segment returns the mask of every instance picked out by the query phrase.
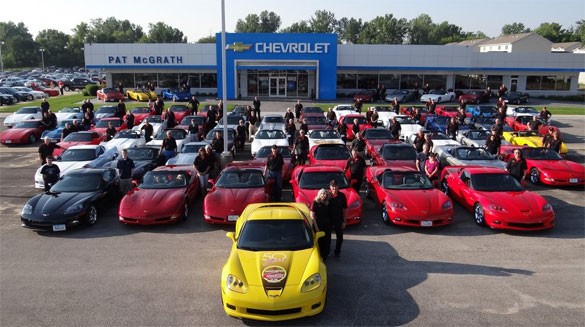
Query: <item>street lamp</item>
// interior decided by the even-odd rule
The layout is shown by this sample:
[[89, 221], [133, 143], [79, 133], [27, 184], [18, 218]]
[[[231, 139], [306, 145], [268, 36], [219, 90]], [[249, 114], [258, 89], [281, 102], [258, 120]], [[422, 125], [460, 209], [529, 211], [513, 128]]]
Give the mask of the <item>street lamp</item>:
[[[85, 59], [85, 56], [84, 53], [82, 54], [84, 58], [84, 69], [86, 73], [87, 71]], [[86, 49], [83, 47], [81, 47], [80, 50], [83, 51]]]
[[0, 71], [4, 72], [3, 62], [1, 48], [3, 44], [4, 46], [4, 41], [0, 41]]
[[47, 51], [43, 48], [40, 48], [39, 51], [41, 52], [42, 62], [42, 69], [43, 73], [45, 71], [44, 58], [44, 52]]
[[229, 158], [228, 146], [227, 117], [227, 98], [226, 65], [226, 50], [225, 27], [225, 0], [222, 0], [221, 3], [222, 29], [221, 34], [222, 54], [221, 52], [222, 62], [222, 85], [223, 111], [223, 125], [224, 147], [222, 157]]

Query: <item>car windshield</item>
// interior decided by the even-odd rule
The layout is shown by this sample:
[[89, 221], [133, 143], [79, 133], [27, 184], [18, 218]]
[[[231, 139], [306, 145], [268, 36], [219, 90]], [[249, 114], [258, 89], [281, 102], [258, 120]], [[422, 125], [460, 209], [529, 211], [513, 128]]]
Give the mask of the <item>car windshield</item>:
[[144, 89], [135, 89], [134, 92], [139, 93], [148, 93], [151, 91]]
[[104, 93], [112, 93], [117, 92], [119, 91], [113, 88], [105, 88], [101, 91]]
[[139, 132], [131, 130], [122, 130], [115, 135], [114, 139], [138, 139], [142, 137], [142, 136]]
[[24, 107], [15, 112], [17, 113], [15, 114], [33, 114], [37, 113], [37, 107]]
[[[195, 124], [199, 126], [203, 126], [201, 125], [205, 124], [205, 117], [199, 116], [187, 116], [182, 119], [180, 125], [190, 125], [192, 121], [195, 121]], [[228, 123], [229, 125], [229, 121], [228, 119]]]
[[311, 113], [316, 113], [323, 114], [323, 110], [321, 108], [317, 107], [306, 107], [302, 109], [302, 110], [304, 114]]
[[431, 121], [434, 123], [438, 125], [448, 124], [448, 122], [450, 119], [449, 117], [443, 116], [435, 116]]
[[519, 116], [518, 118], [517, 116], [517, 121], [521, 123], [522, 124], [528, 124], [532, 119], [533, 121], [533, 116]]
[[216, 187], [225, 188], [258, 188], [264, 186], [264, 178], [261, 170], [255, 169], [229, 169], [223, 171], [220, 176], [216, 184]]
[[470, 131], [467, 135], [468, 138], [472, 140], [485, 140], [491, 133], [488, 132], [484, 130], [478, 130], [476, 131]]
[[365, 117], [361, 116], [357, 117], [353, 117], [349, 116], [348, 118], [347, 115], [344, 119], [344, 123], [347, 124], [354, 124], [354, 119], [356, 119], [358, 120], [358, 124], [367, 124], [367, 121]]
[[456, 112], [459, 110], [455, 107], [445, 107], [444, 106], [443, 111], [448, 112]]
[[263, 118], [262, 123], [266, 124], [267, 123], [285, 123], [284, 118], [279, 116], [268, 116]]
[[522, 150], [523, 155], [526, 159], [537, 160], [563, 160], [563, 158], [555, 151], [550, 149], [542, 148], [537, 148], [524, 147]]
[[121, 125], [121, 121], [118, 119], [102, 119], [94, 126], [97, 128], [106, 128], [108, 127], [108, 123], [111, 123], [113, 127], [120, 127]]
[[373, 107], [379, 112], [388, 112], [392, 111], [390, 107], [382, 106], [384, 107], [380, 106], [375, 106], [377, 107]]
[[77, 173], [71, 173], [63, 176], [61, 178], [51, 189], [50, 191], [55, 193], [72, 192], [91, 192], [99, 190], [100, 186], [102, 182], [102, 178], [101, 174], [91, 173], [92, 174], [83, 173], [85, 174]]
[[395, 172], [385, 172], [383, 176], [383, 188], [388, 189], [396, 189], [394, 190], [406, 189], [410, 190], [417, 189], [432, 189], [433, 185], [428, 178], [419, 172], [412, 171], [404, 172], [397, 171]]
[[488, 152], [481, 148], [469, 147], [471, 148], [461, 148], [455, 149], [456, 154], [455, 155], [458, 159], [465, 160], [495, 160], [495, 158], [491, 156]]
[[489, 173], [484, 173], [482, 174], [475, 174], [471, 175], [471, 185], [474, 190], [488, 192], [517, 192], [525, 190], [522, 186], [515, 178], [508, 174], [502, 173], [503, 174]]
[[80, 109], [77, 107], [65, 107], [58, 112], [61, 113], [76, 113], [80, 112]]
[[334, 110], [353, 110], [355, 109], [351, 106], [339, 106]]
[[386, 145], [381, 149], [383, 160], [416, 160], [416, 152], [412, 146], [404, 145]]
[[331, 130], [314, 130], [309, 133], [309, 138], [314, 139], [339, 139], [340, 137], [339, 133], [337, 131]]
[[206, 143], [201, 143], [203, 144], [198, 143], [196, 144], [188, 144], [184, 145], [181, 151], [183, 153], [197, 153], [199, 149], [200, 148], [204, 147], [208, 144]]
[[311, 248], [314, 246], [313, 236], [310, 228], [304, 220], [298, 219], [262, 219], [260, 220], [250, 220], [245, 223], [239, 236], [237, 242], [237, 248], [242, 250], [255, 251], [297, 251]]
[[166, 137], [167, 131], [171, 131], [171, 136], [177, 140], [181, 140], [186, 138], [187, 133], [185, 130], [181, 129], [169, 129], [171, 130], [166, 130], [158, 135], [157, 135], [155, 139], [158, 140], [162, 140]]
[[167, 162], [167, 165], [192, 165], [195, 159], [198, 155], [197, 153], [180, 153], [174, 157], [170, 158]]
[[476, 119], [475, 117], [475, 122], [481, 124], [494, 124], [495, 122], [495, 118], [491, 117], [477, 117]]
[[307, 116], [303, 118], [306, 120], [307, 125], [324, 125], [326, 124], [326, 120], [324, 116]]
[[412, 118], [408, 117], [403, 117], [405, 116], [399, 117], [401, 116], [397, 116], [395, 117], [398, 122], [403, 125], [407, 125], [416, 124], [416, 123]]
[[[230, 125], [238, 125], [240, 120], [243, 119], [239, 116], [227, 116], [227, 124]], [[222, 117], [218, 124], [221, 125], [223, 125], [224, 119], [226, 117]]]
[[443, 90], [433, 90], [429, 92], [429, 94], [442, 95], [447, 93]]
[[17, 124], [16, 124], [14, 128], [38, 128], [40, 123], [38, 122], [32, 122], [24, 121]]
[[30, 88], [26, 87], [18, 87], [17, 89], [21, 91], [28, 92], [32, 92], [34, 91]]
[[150, 113], [151, 111], [149, 107], [136, 107], [132, 109], [131, 108], [131, 112], [134, 114], [137, 114]]
[[240, 115], [243, 115], [246, 111], [247, 107], [242, 105], [237, 105], [232, 109], [232, 113]]
[[186, 187], [188, 182], [189, 176], [186, 172], [182, 171], [168, 171], [162, 170], [160, 171], [150, 171], [144, 176], [143, 181], [139, 186], [139, 188], [146, 189], [161, 189], [182, 188]]
[[379, 129], [375, 128], [377, 129], [366, 129], [365, 131], [364, 138], [367, 139], [387, 139], [391, 138], [391, 135], [389, 131], [385, 129]]
[[350, 157], [350, 153], [345, 145], [335, 146], [325, 145], [321, 145], [316, 148], [314, 155], [314, 158], [318, 160], [346, 160]]
[[440, 133], [434, 133], [436, 134], [432, 134], [431, 137], [432, 140], [446, 140], [450, 139], [444, 134]]
[[97, 108], [96, 114], [102, 114], [115, 113], [117, 109], [117, 107], [113, 106], [103, 106], [98, 109]]
[[340, 189], [344, 189], [349, 187], [349, 183], [344, 173], [340, 171], [316, 171], [314, 172], [304, 172], [301, 176], [299, 187], [302, 189], [319, 189], [324, 188], [328, 189], [331, 181], [334, 180], [336, 181]]
[[96, 159], [96, 150], [94, 149], [73, 149], [69, 148], [62, 153], [60, 157], [60, 161], [64, 162], [77, 161], [90, 161]]
[[537, 114], [539, 113], [535, 108], [531, 107], [520, 107], [515, 109], [517, 113], [522, 113]]
[[257, 139], [286, 139], [286, 136], [283, 131], [279, 130], [262, 130], [258, 131], [254, 138]]
[[93, 133], [88, 133], [77, 132], [69, 134], [64, 140], [63, 138], [63, 142], [89, 142], [93, 140]]
[[518, 134], [519, 137], [531, 137], [538, 136], [537, 132], [533, 131], [519, 131]]
[[157, 157], [158, 155], [158, 149], [147, 147], [143, 148], [129, 148], [127, 149], [128, 153], [128, 157], [133, 160], [151, 160]]
[[150, 123], [162, 123], [162, 120], [160, 115], [152, 115], [154, 116], [150, 116], [145, 119], [146, 120]]
[[188, 107], [186, 106], [171, 106], [170, 108], [172, 112], [186, 112], [188, 109]]
[[395, 91], [391, 93], [394, 95], [408, 94], [408, 91], [404, 90], [395, 90]]
[[483, 114], [496, 114], [496, 111], [494, 107], [487, 107], [484, 106], [480, 107], [480, 113]]
[[[223, 129], [215, 129], [210, 131], [209, 131], [207, 135], [206, 136], [206, 140], [212, 140], [214, 137], [217, 131], [219, 131], [223, 138]], [[235, 135], [235, 131], [232, 129], [228, 129], [228, 140], [233, 140]], [[225, 140], [225, 137], [224, 138]]]
[[[261, 148], [260, 148], [256, 154], [256, 158], [266, 158], [271, 154], [271, 150], [272, 146], [265, 146]], [[289, 148], [287, 147], [278, 147], [278, 151], [283, 157], [284, 158], [291, 158], [291, 153]]]
[[57, 128], [65, 128], [65, 124], [68, 123], [71, 125], [72, 125], [73, 120], [62, 120], [58, 122]]

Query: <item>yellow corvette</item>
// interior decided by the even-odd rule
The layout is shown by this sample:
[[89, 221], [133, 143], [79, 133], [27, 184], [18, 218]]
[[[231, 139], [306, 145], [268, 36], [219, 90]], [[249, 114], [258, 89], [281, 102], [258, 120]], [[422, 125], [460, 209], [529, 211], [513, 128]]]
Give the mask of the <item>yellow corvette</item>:
[[[513, 145], [535, 147], [542, 147], [542, 141], [543, 137], [537, 132], [533, 131], [518, 131], [516, 132], [503, 132], [503, 138], [509, 142]], [[561, 154], [567, 154], [568, 150], [564, 142], [563, 142], [561, 146]]]
[[137, 101], [141, 101], [156, 100], [157, 98], [157, 94], [152, 91], [150, 91], [146, 89], [135, 89], [131, 90], [127, 90], [126, 96], [130, 99], [132, 99]]
[[258, 203], [248, 205], [236, 222], [235, 233], [229, 232], [225, 235], [234, 241], [229, 258], [223, 268], [221, 278], [222, 301], [225, 312], [234, 317], [270, 321], [286, 320], [315, 315], [322, 311], [325, 303], [327, 290], [327, 274], [325, 265], [320, 256], [317, 240], [325, 235], [323, 232], [314, 232], [309, 210], [306, 205], [298, 203]]

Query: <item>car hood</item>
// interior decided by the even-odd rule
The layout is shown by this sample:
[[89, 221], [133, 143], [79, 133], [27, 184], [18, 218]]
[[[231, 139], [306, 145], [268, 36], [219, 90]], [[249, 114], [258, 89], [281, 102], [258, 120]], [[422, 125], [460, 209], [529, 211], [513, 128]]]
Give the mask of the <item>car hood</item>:
[[82, 113], [55, 113], [56, 116], [59, 121], [62, 120], [73, 119], [77, 117], [80, 119], [84, 116], [83, 115]]
[[33, 207], [32, 217], [35, 217], [35, 220], [45, 221], [49, 222], [56, 219], [61, 221], [65, 211], [68, 208], [78, 203], [84, 203], [87, 199], [95, 197], [100, 192], [64, 192], [59, 194], [41, 194]]
[[112, 113], [96, 113], [94, 116], [99, 119], [106, 118], [114, 117], [114, 114]]
[[456, 166], [463, 165], [474, 166], [491, 167], [503, 169], [507, 168], [506, 167], [506, 163], [502, 161], [498, 160], [464, 160], [458, 159], [451, 157], [452, 162], [453, 161], [452, 165], [458, 165]]
[[4, 121], [6, 123], [13, 123], [20, 122], [26, 120], [34, 119], [35, 118], [35, 114], [14, 114], [7, 116]]
[[129, 216], [139, 217], [156, 218], [172, 215], [176, 211], [181, 209], [180, 203], [185, 194], [185, 188], [165, 189], [145, 189], [135, 188], [125, 196], [120, 204], [120, 215], [130, 214]]
[[226, 215], [239, 215], [248, 204], [264, 202], [265, 198], [264, 186], [257, 188], [221, 188], [217, 187], [205, 197], [204, 204], [204, 213], [214, 217], [217, 212], [219, 217]]
[[334, 138], [330, 139], [313, 139], [310, 141], [316, 145], [321, 144], [344, 144], [344, 143], [341, 139], [337, 138]]
[[62, 176], [68, 172], [82, 167], [91, 162], [92, 161], [80, 161], [62, 162], [58, 161], [55, 163], [59, 168], [60, 172], [61, 176]]
[[14, 139], [18, 139], [26, 135], [27, 133], [35, 131], [35, 129], [31, 128], [20, 128], [16, 129], [12, 129], [6, 130], [1, 133], [0, 134], [0, 139], [8, 139], [12, 140]]
[[[528, 191], [523, 191], [519, 192], [477, 192], [488, 203], [484, 203], [484, 205], [494, 204], [502, 207], [509, 212], [509, 214], [520, 216], [522, 214], [536, 214], [540, 213], [545, 202], [545, 200], [539, 196]], [[487, 206], [485, 210], [490, 209]]]
[[60, 139], [62, 134], [63, 128], [55, 128], [57, 129], [49, 130], [45, 130], [42, 134], [41, 138], [43, 138], [46, 136], [47, 136], [52, 139]]
[[583, 178], [585, 168], [581, 165], [577, 163], [567, 160], [526, 160], [531, 164], [535, 166], [540, 170], [544, 170], [553, 174], [562, 172], [576, 175], [576, 177]]
[[441, 211], [441, 207], [448, 199], [446, 195], [437, 189], [432, 189], [426, 190], [391, 190], [385, 189], [386, 197], [386, 202], [389, 206], [391, 202], [398, 202], [403, 204], [408, 209], [406, 213], [418, 213], [427, 214]]
[[[121, 138], [119, 139], [113, 139], [102, 145], [104, 145], [106, 149], [110, 149], [116, 146], [119, 150], [137, 146], [140, 144], [140, 139], [127, 139]], [[141, 143], [144, 144], [144, 142]]]

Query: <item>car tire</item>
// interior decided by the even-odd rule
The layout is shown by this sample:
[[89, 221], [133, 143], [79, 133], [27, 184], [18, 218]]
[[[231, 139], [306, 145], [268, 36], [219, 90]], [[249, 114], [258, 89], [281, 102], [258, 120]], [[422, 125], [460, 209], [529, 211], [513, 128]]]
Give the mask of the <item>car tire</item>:
[[529, 178], [531, 183], [536, 185], [540, 183], [540, 174], [536, 167], [532, 167], [529, 173]]
[[29, 144], [35, 144], [37, 140], [37, 138], [35, 134], [30, 134], [28, 138], [29, 142]]
[[34, 99], [35, 98], [31, 95], [28, 95], [27, 97], [27, 101], [33, 101]]
[[392, 224], [387, 208], [385, 200], [383, 203], [382, 201], [382, 208], [381, 212], [382, 220], [386, 225], [390, 225]]
[[69, 86], [64, 86], [64, 91], [70, 91], [71, 90]]
[[483, 208], [480, 203], [476, 203], [474, 206], [474, 211], [473, 209], [474, 214], [474, 218], [477, 225], [481, 226], [485, 226], [486, 225], [485, 218], [485, 212]]
[[94, 205], [91, 205], [86, 215], [84, 223], [89, 226], [94, 225], [97, 221], [97, 210]]
[[441, 190], [445, 195], [449, 195], [449, 188], [448, 183], [445, 178], [441, 182]]

